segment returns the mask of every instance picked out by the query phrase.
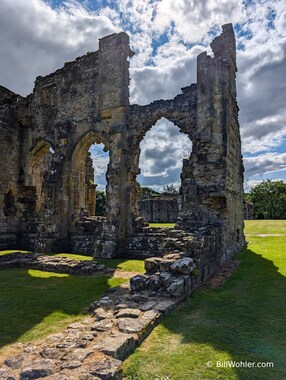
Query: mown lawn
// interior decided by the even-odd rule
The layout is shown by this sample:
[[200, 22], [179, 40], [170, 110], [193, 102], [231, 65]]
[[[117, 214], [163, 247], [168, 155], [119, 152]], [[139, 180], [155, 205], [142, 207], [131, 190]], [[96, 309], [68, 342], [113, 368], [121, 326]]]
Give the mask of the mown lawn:
[[16, 250], [3, 250], [1, 251], [0, 252], [0, 256], [9, 254], [17, 252], [26, 253], [30, 253], [30, 251]]
[[[138, 260], [116, 259], [109, 259], [95, 258], [95, 262], [96, 261], [104, 265], [109, 268], [119, 269], [123, 271], [130, 272], [139, 272], [144, 273], [145, 269], [144, 268], [144, 260]], [[66, 257], [79, 260], [92, 260], [92, 257], [83, 255], [64, 253], [61, 253], [53, 255], [55, 256], [59, 256]]]
[[[221, 288], [196, 291], [195, 295], [174, 311], [159, 325], [142, 345], [124, 364], [125, 378], [131, 380], [181, 380], [252, 379], [279, 380], [286, 379], [286, 277], [286, 221], [246, 221], [247, 240], [249, 244], [246, 250], [237, 256], [242, 263]], [[224, 361], [249, 362], [273, 362], [274, 368], [231, 368], [219, 367]]]
[[34, 270], [18, 269], [9, 269], [0, 271], [0, 348], [0, 354], [8, 350], [11, 343], [32, 341], [44, 338], [46, 335], [62, 330], [70, 323], [78, 320], [84, 317], [84, 309], [92, 302], [97, 299], [109, 288], [121, 284], [127, 280], [120, 278], [109, 278], [106, 276], [95, 277], [81, 276], [75, 276]]
[[[49, 334], [61, 331], [69, 324], [79, 320], [84, 317], [84, 309], [92, 302], [99, 298], [108, 288], [116, 286], [126, 282], [127, 278], [111, 278], [106, 276], [94, 277], [68, 275], [34, 270], [18, 269], [0, 270], [0, 355], [5, 355], [9, 352], [11, 343], [40, 340]], [[99, 259], [99, 261], [111, 268], [118, 269], [127, 272], [144, 272], [144, 262], [139, 260], [129, 260], [113, 259], [107, 260]], [[92, 258], [87, 256], [62, 253], [56, 256], [64, 256], [80, 260], [91, 260]], [[11, 253], [16, 251], [1, 251], [0, 255]]]
[[166, 228], [173, 228], [175, 224], [176, 223], [150, 223], [149, 226], [151, 227]]

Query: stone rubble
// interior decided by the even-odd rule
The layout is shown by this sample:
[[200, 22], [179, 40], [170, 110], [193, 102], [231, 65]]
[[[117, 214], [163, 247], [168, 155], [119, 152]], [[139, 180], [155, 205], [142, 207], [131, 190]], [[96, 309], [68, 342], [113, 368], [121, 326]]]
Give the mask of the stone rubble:
[[[22, 351], [14, 356], [6, 359], [1, 363], [0, 372], [0, 379], [6, 380], [10, 379], [29, 380], [43, 378], [48, 380], [59, 379], [103, 379], [113, 380], [122, 378], [121, 364], [150, 333], [166, 314], [175, 308], [178, 303], [178, 299], [170, 299], [146, 292], [132, 294], [127, 283], [107, 291], [102, 298], [110, 300], [108, 306], [102, 306], [102, 299], [97, 301], [90, 305], [90, 315], [80, 322], [71, 323], [64, 332], [48, 336], [43, 343], [35, 344], [20, 344]], [[124, 302], [126, 308], [121, 307]]]
[[18, 267], [52, 272], [69, 274], [86, 275], [91, 275], [106, 274], [111, 271], [104, 266], [105, 265], [100, 264], [94, 260], [78, 260], [72, 259], [65, 257], [59, 257], [51, 256], [40, 254], [33, 254], [17, 252], [0, 256], [0, 269], [13, 268]]

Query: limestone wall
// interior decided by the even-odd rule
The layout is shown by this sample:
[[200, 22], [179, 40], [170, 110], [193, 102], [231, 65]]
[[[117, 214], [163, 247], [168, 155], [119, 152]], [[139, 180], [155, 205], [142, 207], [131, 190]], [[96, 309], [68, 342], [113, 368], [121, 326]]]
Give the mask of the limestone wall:
[[21, 164], [20, 159], [21, 155], [22, 127], [18, 119], [18, 108], [22, 107], [25, 102], [23, 98], [10, 91], [5, 88], [0, 86], [0, 163], [1, 167], [0, 174], [0, 249], [4, 248], [8, 245], [12, 247], [16, 246], [17, 238], [17, 234], [19, 230], [19, 220], [22, 213], [21, 206], [18, 199], [20, 195], [19, 182], [21, 174]]
[[179, 208], [178, 207], [178, 200], [176, 194], [175, 196], [167, 197], [162, 196], [153, 198], [143, 199], [139, 200], [139, 210], [141, 215], [149, 222], [158, 223], [156, 222], [167, 223], [173, 223], [177, 222]]
[[[110, 158], [106, 175], [107, 181], [106, 219], [100, 221], [101, 228], [90, 228], [90, 243], [85, 232], [83, 240], [87, 251], [94, 250], [94, 255], [108, 257], [122, 255], [127, 249], [129, 239], [136, 241], [136, 235], [144, 223], [138, 208], [139, 195], [136, 178], [139, 173], [140, 143], [149, 129], [162, 117], [174, 122], [182, 132], [188, 135], [193, 145], [191, 156], [183, 161], [180, 192], [180, 209], [177, 220], [176, 229], [195, 232], [204, 228], [221, 229], [221, 253], [224, 258], [243, 247], [245, 243], [243, 232], [243, 209], [242, 202], [243, 168], [241, 154], [235, 79], [236, 70], [235, 42], [232, 24], [223, 25], [223, 33], [212, 42], [213, 58], [202, 52], [197, 58], [197, 83], [186, 86], [174, 99], [157, 101], [145, 106], [129, 105], [129, 58], [133, 55], [126, 33], [113, 34], [100, 40], [98, 51], [86, 54], [46, 77], [37, 77], [33, 94], [24, 99], [2, 88], [0, 92], [1, 142], [1, 161], [6, 163], [1, 174], [1, 191], [2, 203], [0, 232], [13, 237], [37, 250], [44, 251], [66, 249], [75, 250], [76, 236], [81, 236], [77, 229], [91, 202], [87, 202], [86, 185], [86, 159], [88, 150], [93, 143], [103, 143]], [[21, 204], [14, 214], [13, 192], [18, 192], [16, 203]], [[11, 244], [7, 236], [7, 248]], [[7, 203], [4, 210], [4, 196]]]

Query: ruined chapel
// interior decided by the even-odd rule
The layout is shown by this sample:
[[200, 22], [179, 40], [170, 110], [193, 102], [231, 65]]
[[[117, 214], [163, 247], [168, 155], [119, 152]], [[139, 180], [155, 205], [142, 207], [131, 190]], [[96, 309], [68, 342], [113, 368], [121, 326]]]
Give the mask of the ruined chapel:
[[[25, 249], [40, 252], [83, 252], [99, 257], [141, 257], [160, 256], [168, 247], [178, 252], [192, 250], [194, 256], [204, 255], [205, 271], [209, 274], [231, 254], [240, 250], [245, 244], [243, 229], [243, 168], [236, 96], [236, 53], [234, 32], [231, 24], [225, 24], [221, 33], [211, 44], [213, 56], [202, 53], [197, 57], [197, 82], [186, 86], [174, 99], [156, 101], [144, 106], [129, 103], [129, 59], [134, 53], [130, 50], [128, 35], [124, 32], [107, 36], [100, 40], [98, 51], [89, 53], [65, 64], [64, 67], [45, 77], [37, 77], [33, 93], [25, 98], [0, 86], [0, 249]], [[183, 161], [180, 192], [180, 208], [174, 229], [166, 232], [148, 227], [140, 215], [138, 205], [139, 194], [136, 178], [139, 173], [140, 143], [149, 129], [162, 117], [174, 123], [192, 141], [192, 151], [189, 158]], [[90, 159], [87, 151], [93, 143], [102, 143], [109, 154], [109, 161], [106, 177], [106, 217], [93, 216], [95, 197], [95, 186], [90, 179]]]

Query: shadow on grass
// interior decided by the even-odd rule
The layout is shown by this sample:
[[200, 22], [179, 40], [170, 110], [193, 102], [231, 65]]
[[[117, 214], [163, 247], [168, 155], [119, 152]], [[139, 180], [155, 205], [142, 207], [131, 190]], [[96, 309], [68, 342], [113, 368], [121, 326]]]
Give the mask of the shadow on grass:
[[69, 323], [72, 317], [76, 317], [83, 313], [83, 309], [87, 307], [90, 303], [97, 299], [109, 288], [123, 283], [126, 279], [109, 278], [105, 276], [96, 277], [65, 275], [53, 273], [22, 269], [9, 269], [5, 270], [1, 270], [0, 283], [0, 347], [15, 342], [21, 337], [21, 341], [29, 341], [45, 335], [53, 331], [55, 323], [64, 328], [64, 322]]
[[[221, 288], [210, 290], [200, 290], [185, 304], [180, 307], [168, 318], [162, 324], [173, 333], [182, 335], [182, 344], [197, 343], [210, 345], [218, 352], [227, 352], [233, 361], [264, 362], [274, 362], [274, 368], [269, 369], [235, 368], [238, 379], [286, 379], [286, 331], [285, 327], [286, 315], [286, 278], [278, 272], [272, 261], [266, 259], [250, 250], [246, 250], [240, 257], [242, 259], [239, 267]], [[217, 354], [216, 357], [205, 357], [205, 362], [211, 361], [214, 367], [204, 373], [212, 378], [211, 374], [219, 371], [222, 376], [225, 372], [225, 368], [216, 368], [216, 362], [224, 359], [224, 354]]]
[[121, 258], [106, 259], [97, 257], [93, 258], [92, 256], [89, 256], [81, 254], [59, 253], [51, 253], [50, 256], [63, 257], [67, 257], [72, 259], [81, 260], [88, 260], [90, 261], [94, 259], [97, 262], [106, 266], [107, 268], [117, 270], [115, 269], [120, 269], [126, 271], [135, 272], [139, 272], [143, 273], [145, 272], [144, 265], [144, 260], [141, 259]]
[[[124, 364], [124, 372], [128, 379], [150, 380], [154, 378], [176, 380], [206, 380], [225, 379], [229, 380], [240, 379], [244, 380], [253, 379], [286, 379], [286, 331], [285, 327], [286, 315], [286, 278], [278, 272], [272, 261], [268, 260], [248, 249], [243, 253], [238, 255], [241, 264], [227, 281], [220, 288], [199, 290], [188, 300], [174, 311], [159, 325], [146, 342]], [[227, 368], [217, 367], [217, 361], [256, 362], [273, 362], [275, 368]]]

